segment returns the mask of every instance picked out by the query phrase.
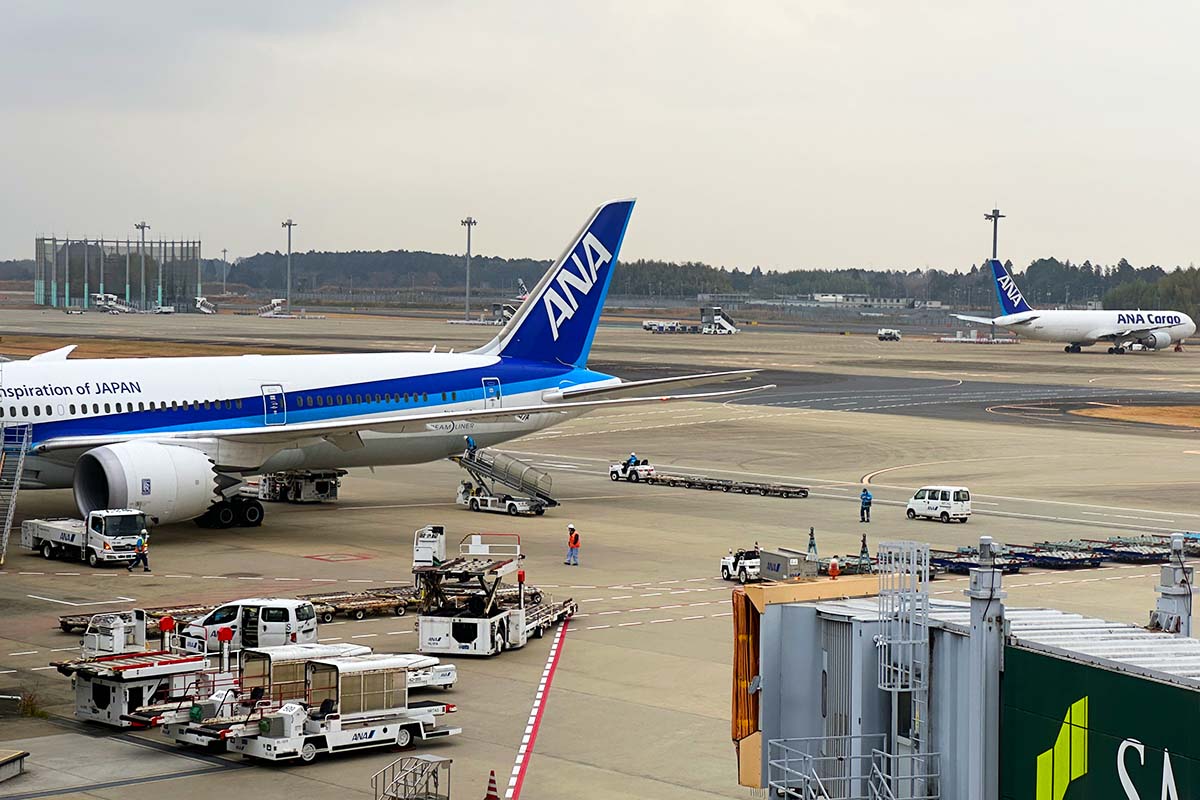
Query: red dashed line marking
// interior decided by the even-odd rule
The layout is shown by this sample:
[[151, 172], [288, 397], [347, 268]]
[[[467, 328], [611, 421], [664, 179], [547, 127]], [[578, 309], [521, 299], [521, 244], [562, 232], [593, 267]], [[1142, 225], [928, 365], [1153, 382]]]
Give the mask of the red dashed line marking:
[[550, 688], [562, 650], [567, 624], [559, 626], [552, 643], [534, 700], [520, 747], [517, 754], [505, 794], [506, 800], [515, 800], [519, 798], [528, 764], [529, 755], [534, 746]]

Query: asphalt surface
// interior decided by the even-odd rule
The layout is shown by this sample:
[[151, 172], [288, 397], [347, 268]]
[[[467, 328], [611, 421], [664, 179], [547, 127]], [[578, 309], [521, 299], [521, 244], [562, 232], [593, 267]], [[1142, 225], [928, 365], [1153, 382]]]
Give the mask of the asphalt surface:
[[[48, 663], [77, 652], [79, 638], [57, 630], [60, 613], [359, 588], [410, 581], [412, 532], [428, 523], [444, 523], [454, 538], [478, 531], [519, 533], [529, 582], [582, 606], [563, 638], [552, 685], [543, 692], [550, 639], [492, 659], [456, 659], [460, 683], [444, 698], [460, 706], [453, 722], [464, 734], [417, 750], [453, 757], [455, 796], [482, 796], [492, 769], [504, 787], [523, 752], [529, 754], [522, 798], [597, 800], [739, 798], [728, 720], [732, 634], [729, 588], [717, 575], [719, 557], [730, 548], [751, 545], [805, 547], [812, 526], [822, 555], [856, 555], [864, 532], [871, 548], [884, 539], [912, 539], [950, 550], [986, 534], [1012, 544], [1200, 529], [1196, 436], [1166, 426], [1114, 423], [1065, 414], [1072, 408], [1113, 399], [1194, 402], [1200, 356], [1187, 352], [1123, 358], [1069, 356], [1052, 347], [1026, 346], [984, 350], [909, 340], [886, 349], [869, 338], [745, 333], [735, 337], [664, 337], [601, 327], [594, 366], [628, 378], [747, 366], [765, 370], [755, 381], [779, 383], [777, 390], [732, 401], [643, 406], [593, 414], [514, 442], [507, 450], [550, 471], [562, 506], [536, 518], [475, 515], [451, 503], [461, 470], [448, 463], [351, 471], [337, 505], [311, 507], [271, 504], [263, 528], [203, 531], [185, 523], [155, 530], [149, 574], [89, 568], [14, 550], [0, 579], [0, 695], [31, 691], [51, 716], [71, 717], [72, 687]], [[369, 776], [401, 754], [381, 751], [345, 755], [287, 768], [249, 766], [223, 755], [211, 762], [168, 747], [156, 732], [121, 734], [49, 721], [0, 719], [0, 743], [32, 752], [30, 774], [0, 786], [0, 796], [202, 800], [222, 791], [267, 800], [370, 797]], [[66, 337], [84, 331], [99, 338], [111, 325], [161, 351], [156, 335], [184, 354], [192, 342], [242, 342], [248, 351], [268, 342], [338, 350], [345, 340], [362, 349], [465, 349], [495, 333], [425, 320], [114, 319], [18, 314], [5, 325]], [[1070, 573], [1026, 572], [1004, 579], [1009, 605], [1048, 606], [1121, 621], [1144, 622], [1155, 601], [1158, 567], [1110, 565], [1104, 569]], [[610, 482], [607, 465], [632, 449], [665, 469], [809, 485], [811, 497], [787, 500]], [[972, 488], [976, 513], [967, 526], [907, 521], [903, 507], [915, 488], [932, 483], [961, 483]], [[405, 652], [414, 638], [412, 618], [370, 617], [321, 626], [322, 640], [367, 643], [380, 652]], [[73, 513], [69, 491], [21, 493], [16, 519]], [[581, 567], [562, 565], [567, 522], [582, 533]], [[858, 523], [857, 493], [868, 482], [877, 500], [872, 524]], [[950, 577], [932, 588], [942, 598], [959, 599], [966, 582]], [[537, 740], [522, 747], [536, 699], [542, 716]]]

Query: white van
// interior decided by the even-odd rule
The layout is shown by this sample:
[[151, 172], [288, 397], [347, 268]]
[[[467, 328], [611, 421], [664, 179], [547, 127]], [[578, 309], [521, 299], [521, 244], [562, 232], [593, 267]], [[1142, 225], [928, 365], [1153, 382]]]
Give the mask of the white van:
[[241, 649], [312, 643], [317, 639], [317, 624], [315, 607], [307, 601], [285, 598], [251, 598], [231, 602], [188, 624], [183, 631], [184, 644], [187, 650], [195, 652], [217, 652], [220, 648], [218, 630], [229, 627], [233, 633], [231, 649], [236, 651]]
[[908, 502], [906, 514], [910, 520], [919, 517], [938, 519], [945, 524], [955, 520], [965, 523], [972, 512], [970, 492], [965, 486], [927, 486], [918, 490]]

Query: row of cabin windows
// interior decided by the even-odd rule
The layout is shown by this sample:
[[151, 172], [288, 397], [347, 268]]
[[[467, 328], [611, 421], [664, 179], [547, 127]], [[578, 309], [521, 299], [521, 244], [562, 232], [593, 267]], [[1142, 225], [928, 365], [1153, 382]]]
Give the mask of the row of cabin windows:
[[[243, 408], [243, 400], [230, 401], [169, 401], [152, 401], [135, 403], [94, 403], [90, 405], [90, 413], [95, 414], [123, 413], [136, 411], [187, 410], [219, 410], [223, 407], [227, 410]], [[352, 395], [307, 395], [297, 397], [298, 407], [322, 407], [355, 403], [372, 402], [372, 395]], [[428, 402], [428, 393], [374, 394], [374, 403]], [[31, 412], [33, 417], [54, 416], [54, 405], [34, 405]], [[89, 404], [70, 404], [65, 410], [66, 415], [89, 414]], [[10, 417], [30, 417], [30, 406], [21, 406], [19, 415], [17, 406], [9, 406], [6, 414]], [[441, 392], [441, 400], [457, 400], [457, 392]], [[64, 407], [60, 404], [57, 412], [64, 415]], [[0, 406], [0, 417], [5, 417], [4, 407]]]
[[[341, 405], [345, 404], [380, 403], [390, 403], [428, 402], [429, 397], [428, 393], [415, 393], [408, 393], [364, 394], [346, 395], [302, 395], [297, 397], [297, 407], [306, 408]], [[440, 393], [442, 401], [455, 401], [457, 397], [457, 391]]]
[[[136, 411], [195, 410], [202, 408], [206, 410], [221, 409], [222, 405], [226, 409], [240, 409], [244, 406], [241, 400], [226, 401], [160, 401], [115, 403], [71, 404], [65, 407], [60, 403], [57, 408], [59, 415], [126, 413]], [[0, 406], [0, 416], [21, 417], [30, 417], [30, 406], [21, 406], [19, 415], [17, 406], [9, 406], [6, 413], [4, 407]], [[32, 416], [36, 417], [45, 416], [49, 417], [54, 415], [54, 405], [33, 405]]]

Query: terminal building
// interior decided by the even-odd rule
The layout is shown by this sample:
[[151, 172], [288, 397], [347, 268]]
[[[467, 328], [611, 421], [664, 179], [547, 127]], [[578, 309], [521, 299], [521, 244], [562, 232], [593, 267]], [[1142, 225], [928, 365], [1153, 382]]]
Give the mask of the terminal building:
[[38, 237], [35, 242], [34, 304], [56, 308], [92, 308], [97, 306], [96, 295], [111, 295], [131, 310], [150, 311], [160, 308], [184, 312], [195, 310], [196, 299], [200, 294], [201, 240], [162, 240], [142, 243], [138, 240], [114, 240], [84, 237], [78, 238]]

